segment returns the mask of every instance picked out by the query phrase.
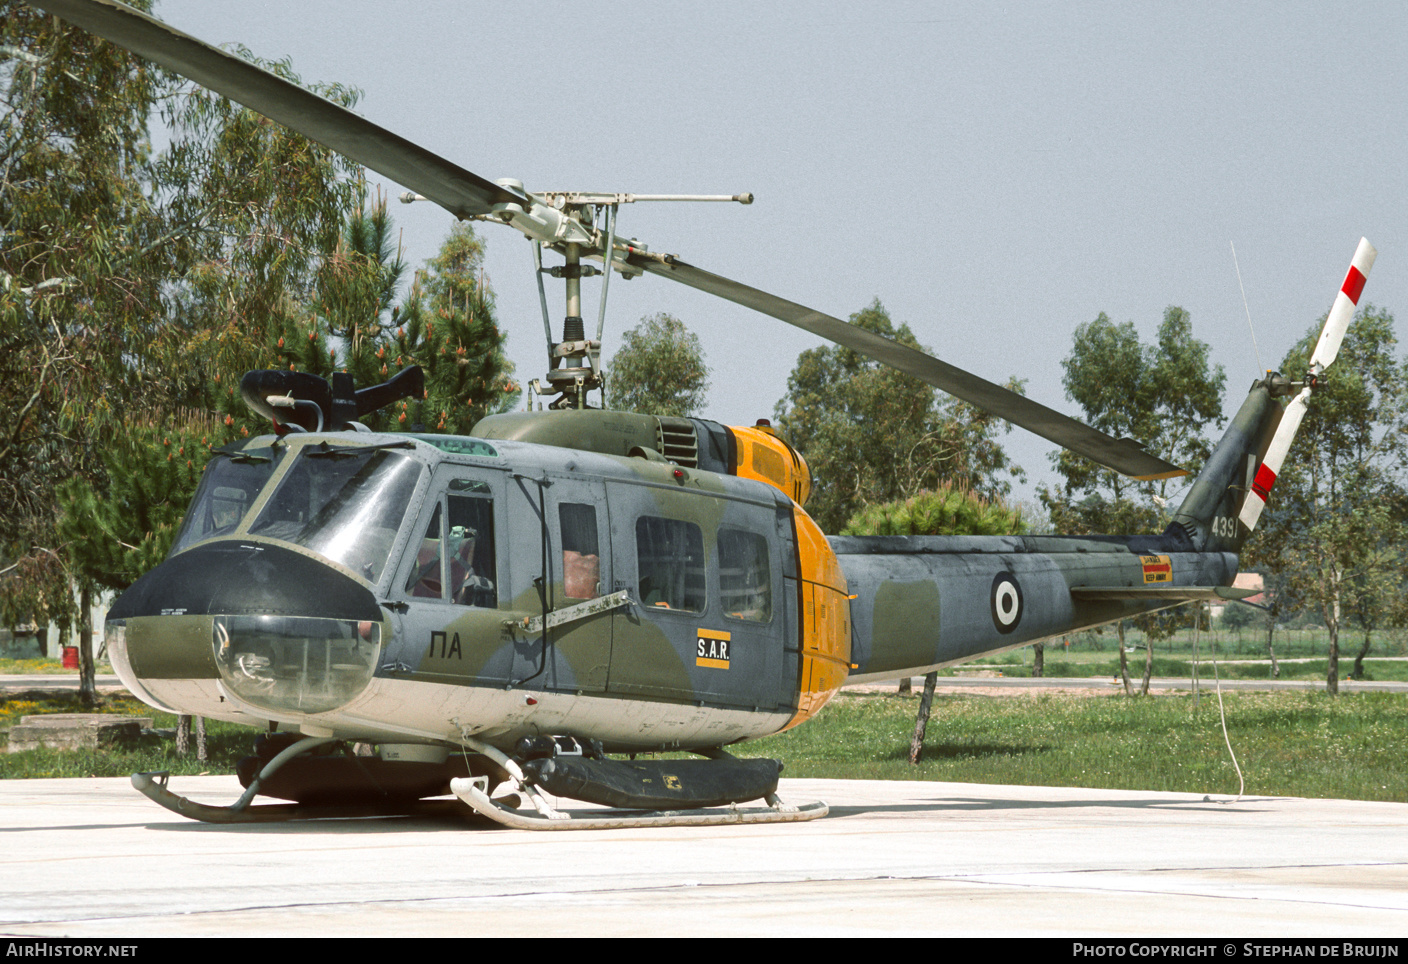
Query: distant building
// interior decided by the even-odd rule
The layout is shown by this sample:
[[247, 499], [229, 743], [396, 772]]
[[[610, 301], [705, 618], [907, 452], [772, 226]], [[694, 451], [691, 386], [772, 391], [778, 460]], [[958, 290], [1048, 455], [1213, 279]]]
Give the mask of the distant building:
[[[26, 625], [16, 626], [13, 634], [6, 628], [0, 625], [0, 657], [24, 659], [31, 659], [43, 657], [57, 658], [61, 656], [59, 644], [59, 629], [52, 624], [40, 627], [31, 622]], [[97, 655], [103, 643], [106, 614], [115, 599], [115, 594], [109, 591], [102, 591], [94, 596], [92, 607], [93, 639], [94, 654]], [[78, 646], [76, 627], [70, 634], [69, 645]]]

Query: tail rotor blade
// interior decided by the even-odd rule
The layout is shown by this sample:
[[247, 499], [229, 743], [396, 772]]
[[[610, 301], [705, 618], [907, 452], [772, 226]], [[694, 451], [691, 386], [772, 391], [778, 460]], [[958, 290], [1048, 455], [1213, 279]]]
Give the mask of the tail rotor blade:
[[1361, 238], [1353, 259], [1310, 360], [1311, 370], [1317, 375], [1334, 362], [1353, 315], [1369, 273], [1377, 254], [1376, 250], [1365, 238]]
[[1270, 490], [1274, 484], [1307, 409], [1310, 389], [1306, 388], [1296, 395], [1287, 406], [1265, 456], [1255, 475], [1251, 489], [1247, 494], [1239, 517], [1249, 530], [1254, 529], [1265, 506]]
[[[1321, 374], [1336, 358], [1377, 252], [1367, 239], [1361, 238], [1350, 267], [1311, 357], [1310, 372], [1313, 377]], [[1306, 412], [1312, 386], [1308, 384], [1288, 404], [1243, 504], [1239, 517], [1249, 530], [1254, 530]]]

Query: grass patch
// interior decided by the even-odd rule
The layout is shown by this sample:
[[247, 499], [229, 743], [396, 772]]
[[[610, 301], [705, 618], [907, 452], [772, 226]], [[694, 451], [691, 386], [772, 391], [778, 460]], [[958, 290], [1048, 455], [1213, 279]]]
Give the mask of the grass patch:
[[[64, 750], [40, 749], [11, 753], [0, 750], [0, 779], [91, 777], [119, 777], [142, 771], [169, 770], [174, 774], [233, 773], [236, 760], [251, 753], [256, 732], [253, 728], [211, 720], [206, 721], [208, 759], [204, 762], [196, 761], [193, 749], [190, 757], [176, 757], [174, 737], [154, 733], [122, 746], [97, 750]], [[97, 707], [85, 707], [75, 694], [23, 694], [18, 698], [0, 698], [0, 744], [8, 744], [8, 729], [26, 715], [53, 713], [105, 713], [153, 718], [153, 729], [175, 731], [176, 717], [156, 711], [130, 696], [105, 698]]]
[[[0, 658], [0, 675], [67, 675], [78, 676], [78, 670], [64, 668], [59, 658]], [[110, 663], [105, 659], [95, 661], [95, 671], [99, 676], [113, 673]]]
[[[1117, 654], [1080, 654], [1087, 658], [1046, 657], [1042, 672], [1045, 677], [1115, 678], [1119, 671]], [[1272, 680], [1270, 661], [1242, 660], [1219, 660], [1216, 671], [1224, 679]], [[1325, 682], [1328, 672], [1328, 658], [1302, 659], [1293, 662], [1281, 661], [1279, 679]], [[1363, 679], [1367, 681], [1408, 681], [1408, 661], [1365, 658]], [[1157, 678], [1191, 678], [1194, 664], [1191, 658], [1155, 655], [1151, 674]], [[984, 668], [996, 670], [1008, 676], [1030, 676], [1030, 666], [1014, 662], [995, 662], [982, 661], [963, 665], [957, 672], [950, 670], [945, 675], [961, 676]], [[1132, 679], [1142, 678], [1145, 656], [1142, 652], [1127, 654], [1128, 671]], [[1200, 680], [1214, 680], [1214, 663], [1205, 658], [1197, 663]], [[1353, 667], [1353, 658], [1342, 654], [1339, 661], [1340, 679], [1347, 680]]]
[[76, 670], [64, 669], [60, 659], [40, 658], [0, 658], [0, 674], [9, 675], [51, 675], [76, 674]]
[[[961, 695], [936, 697], [920, 766], [908, 764], [908, 749], [917, 708], [917, 696], [845, 694], [833, 699], [815, 720], [783, 734], [746, 745], [747, 755], [782, 758], [789, 777], [926, 780], [1235, 794], [1239, 781], [1223, 744], [1216, 699], [1205, 694], [1195, 710], [1191, 694], [1138, 699], [1055, 695], [1003, 699]], [[1321, 693], [1224, 693], [1228, 728], [1251, 794], [1408, 801], [1408, 765], [1400, 749], [1408, 740], [1408, 699], [1399, 694], [1366, 693], [1329, 697]]]
[[[1234, 794], [1238, 781], [1223, 744], [1215, 696], [1205, 693], [1196, 709], [1191, 695], [1179, 694], [1145, 698], [1048, 694], [1013, 698], [937, 695], [920, 766], [910, 766], [907, 757], [919, 697], [888, 694], [842, 695], [832, 700], [814, 720], [794, 730], [740, 747], [744, 755], [782, 758], [788, 777], [946, 781]], [[1343, 694], [1334, 699], [1320, 692], [1225, 693], [1228, 729], [1247, 780], [1247, 794], [1408, 801], [1408, 761], [1400, 749], [1408, 743], [1408, 695], [1380, 693]], [[154, 735], [112, 750], [0, 752], [0, 778], [113, 777], [148, 770], [168, 770], [181, 775], [232, 772], [236, 761], [252, 751], [255, 729], [208, 720], [209, 761], [175, 757], [173, 739]], [[0, 731], [27, 714], [85, 711], [75, 695], [44, 694], [42, 698], [0, 699]], [[175, 717], [154, 711], [130, 697], [105, 699], [97, 711], [153, 717], [156, 728], [175, 729]]]

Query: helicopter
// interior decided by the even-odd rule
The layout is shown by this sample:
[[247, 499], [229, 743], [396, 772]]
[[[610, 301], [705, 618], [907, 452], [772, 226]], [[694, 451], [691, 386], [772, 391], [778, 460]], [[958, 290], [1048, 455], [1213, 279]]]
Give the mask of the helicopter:
[[[509, 827], [538, 830], [801, 821], [826, 815], [825, 803], [788, 804], [777, 795], [780, 760], [735, 758], [726, 748], [805, 723], [847, 682], [908, 676], [1191, 601], [1252, 595], [1231, 587], [1242, 546], [1255, 527], [1319, 377], [1334, 360], [1377, 253], [1361, 239], [1303, 379], [1270, 372], [1256, 383], [1163, 533], [1137, 536], [827, 537], [804, 510], [812, 480], [804, 456], [767, 424], [741, 426], [596, 409], [606, 297], [613, 274], [669, 279], [758, 311], [888, 365], [1137, 480], [1187, 475], [1181, 468], [975, 375], [826, 314], [710, 272], [618, 234], [619, 207], [652, 196], [568, 191], [532, 192], [514, 178], [490, 181], [266, 71], [113, 0], [32, 0], [38, 6], [326, 145], [462, 218], [507, 226], [532, 239], [551, 369], [529, 385], [529, 410], [486, 417], [465, 436], [371, 432], [357, 419], [424, 388], [417, 368], [370, 388], [298, 372], [249, 372], [240, 393], [275, 431], [214, 452], [167, 560], [139, 580], [111, 606], [104, 635], [116, 671], [133, 695], [166, 711], [226, 720], [267, 730], [238, 771], [246, 792], [231, 806], [204, 805], [171, 792], [168, 773], [133, 774], [133, 786], [172, 811], [200, 820], [230, 823], [459, 807]], [[559, 338], [551, 334], [543, 274], [563, 279], [567, 304]], [[600, 275], [602, 300], [594, 338], [586, 333], [581, 279]], [[545, 248], [564, 259], [560, 268], [542, 268]], [[551, 797], [598, 805], [565, 811]], [[638, 759], [677, 750], [693, 759]], [[752, 202], [746, 194], [690, 198]]]

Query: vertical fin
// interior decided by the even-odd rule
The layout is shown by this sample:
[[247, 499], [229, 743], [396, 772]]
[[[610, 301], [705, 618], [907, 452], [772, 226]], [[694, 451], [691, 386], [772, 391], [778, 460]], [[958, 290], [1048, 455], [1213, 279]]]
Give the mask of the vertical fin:
[[1236, 518], [1243, 494], [1250, 484], [1255, 466], [1266, 451], [1283, 410], [1269, 388], [1270, 379], [1256, 381], [1173, 518], [1169, 534], [1182, 532], [1198, 551], [1239, 553], [1248, 532], [1237, 524]]

